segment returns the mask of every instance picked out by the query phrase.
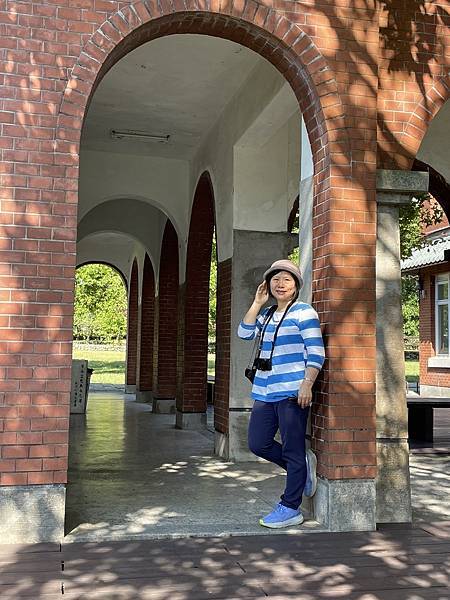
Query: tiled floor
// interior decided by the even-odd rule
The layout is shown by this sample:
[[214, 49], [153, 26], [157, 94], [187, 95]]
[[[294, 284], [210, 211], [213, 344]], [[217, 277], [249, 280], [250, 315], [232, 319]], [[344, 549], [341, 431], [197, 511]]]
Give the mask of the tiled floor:
[[[71, 425], [70, 463], [66, 523], [68, 541], [106, 540], [195, 535], [260, 534], [266, 532], [258, 524], [258, 517], [270, 510], [282, 490], [284, 477], [278, 468], [264, 462], [230, 464], [213, 455], [213, 434], [207, 430], [202, 432], [175, 430], [172, 415], [153, 415], [148, 405], [135, 402], [133, 397], [110, 392], [90, 394], [87, 416], [73, 414]], [[430, 454], [430, 449], [422, 449], [410, 456], [414, 520], [426, 522], [450, 518], [450, 454]], [[309, 520], [300, 529], [323, 530], [316, 522]], [[445, 425], [448, 412], [441, 414]], [[446, 429], [442, 425], [441, 432], [445, 436]]]
[[[213, 433], [209, 431], [175, 430], [173, 415], [152, 415], [149, 405], [133, 401], [135, 397], [104, 392], [90, 395], [87, 415], [72, 415], [71, 424], [69, 481], [67, 488], [66, 530], [70, 541], [102, 540], [195, 535], [250, 534], [265, 532], [258, 524], [258, 518], [271, 510], [283, 489], [283, 476], [279, 468], [265, 462], [229, 463], [213, 455]], [[324, 530], [315, 521], [309, 521], [301, 529]]]

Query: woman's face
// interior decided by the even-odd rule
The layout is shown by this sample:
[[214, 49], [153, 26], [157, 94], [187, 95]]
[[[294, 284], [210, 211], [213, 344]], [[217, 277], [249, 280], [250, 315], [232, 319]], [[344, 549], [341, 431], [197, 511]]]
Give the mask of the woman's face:
[[293, 276], [289, 272], [281, 271], [274, 275], [270, 280], [270, 289], [271, 293], [276, 300], [279, 301], [291, 300], [294, 296], [296, 292], [296, 282]]

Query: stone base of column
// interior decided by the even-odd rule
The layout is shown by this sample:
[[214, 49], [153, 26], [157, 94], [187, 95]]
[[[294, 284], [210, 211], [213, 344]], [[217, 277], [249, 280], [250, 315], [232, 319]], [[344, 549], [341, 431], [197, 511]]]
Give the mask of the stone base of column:
[[243, 409], [241, 410], [231, 410], [229, 413], [229, 425], [228, 460], [236, 462], [258, 461], [260, 459], [251, 452], [248, 447], [248, 426], [251, 413], [249, 409]]
[[376, 529], [376, 492], [374, 480], [329, 480], [318, 478], [316, 493], [314, 497], [314, 518], [331, 531], [371, 531]]
[[125, 387], [125, 394], [132, 394], [136, 393], [136, 385], [126, 384]]
[[143, 391], [137, 390], [136, 393], [136, 401], [144, 403], [152, 403], [153, 399], [153, 392], [151, 391]]
[[176, 425], [175, 425], [177, 429], [190, 429], [192, 430], [205, 429], [207, 424], [206, 413], [185, 413], [178, 410], [176, 412]]
[[153, 398], [152, 411], [155, 414], [176, 414], [176, 402], [175, 398]]
[[226, 460], [229, 460], [229, 438], [227, 434], [215, 430], [214, 445], [214, 454]]
[[3, 543], [27, 543], [50, 542], [61, 542], [64, 536], [65, 498], [66, 490], [63, 484], [50, 485], [8, 486], [0, 487], [0, 538]]
[[391, 440], [384, 442], [377, 439], [377, 450], [378, 476], [376, 482], [376, 522], [381, 523], [392, 523], [411, 522], [412, 518], [409, 466], [409, 449], [407, 440]]

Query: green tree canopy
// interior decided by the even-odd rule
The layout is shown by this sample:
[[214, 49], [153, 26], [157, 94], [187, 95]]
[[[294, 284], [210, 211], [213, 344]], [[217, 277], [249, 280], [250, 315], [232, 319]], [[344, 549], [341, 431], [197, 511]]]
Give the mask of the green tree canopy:
[[76, 272], [75, 294], [74, 339], [93, 340], [104, 342], [118, 341], [126, 337], [127, 321], [127, 292], [122, 278], [117, 271], [107, 265], [99, 264], [90, 264], [78, 268]]
[[[427, 193], [414, 198], [407, 206], [400, 208], [400, 250], [402, 259], [408, 258], [414, 250], [419, 248], [426, 244], [425, 227], [440, 222], [443, 216], [443, 211], [439, 204]], [[417, 290], [417, 276], [405, 275], [402, 278], [402, 305], [404, 328], [404, 335], [410, 337], [419, 337], [419, 302]]]
[[209, 313], [208, 336], [210, 342], [214, 342], [216, 335], [216, 316], [217, 282], [217, 254], [216, 235], [214, 230], [212, 245], [211, 263], [209, 289]]

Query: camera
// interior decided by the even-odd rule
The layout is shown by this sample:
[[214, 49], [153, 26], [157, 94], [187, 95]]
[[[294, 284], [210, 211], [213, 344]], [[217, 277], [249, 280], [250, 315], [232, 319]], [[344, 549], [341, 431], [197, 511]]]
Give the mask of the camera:
[[270, 358], [261, 358], [259, 357], [255, 359], [254, 363], [254, 367], [259, 370], [264, 371], [271, 371], [272, 369], [272, 359]]

